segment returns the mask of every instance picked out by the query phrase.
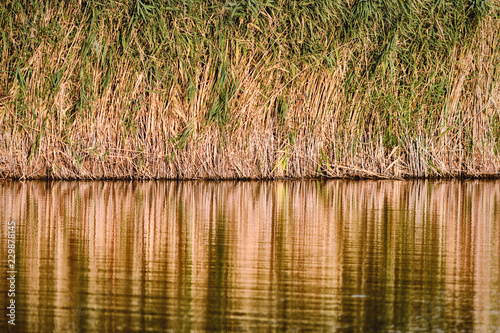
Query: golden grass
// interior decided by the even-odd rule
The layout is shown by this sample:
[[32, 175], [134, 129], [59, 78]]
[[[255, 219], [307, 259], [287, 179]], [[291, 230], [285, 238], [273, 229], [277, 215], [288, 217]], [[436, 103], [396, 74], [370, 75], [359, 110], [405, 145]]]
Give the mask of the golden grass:
[[[0, 178], [38, 178], [71, 179], [134, 178], [197, 179], [312, 177], [375, 177], [390, 178], [423, 177], [498, 176], [500, 172], [500, 47], [498, 10], [492, 7], [488, 14], [469, 22], [470, 10], [463, 13], [463, 24], [449, 25], [446, 16], [436, 14], [427, 22], [406, 17], [388, 24], [381, 15], [380, 25], [369, 31], [363, 24], [342, 23], [342, 15], [364, 22], [356, 4], [337, 2], [345, 11], [330, 8], [308, 12], [306, 7], [292, 10], [284, 3], [240, 9], [221, 3], [211, 7], [202, 2], [188, 10], [185, 3], [176, 9], [139, 3], [135, 9], [121, 2], [105, 1], [99, 6], [79, 7], [75, 2], [59, 7], [49, 4], [37, 6], [11, 0], [0, 7], [1, 42], [0, 103]], [[425, 14], [426, 7], [415, 7], [416, 12]]]

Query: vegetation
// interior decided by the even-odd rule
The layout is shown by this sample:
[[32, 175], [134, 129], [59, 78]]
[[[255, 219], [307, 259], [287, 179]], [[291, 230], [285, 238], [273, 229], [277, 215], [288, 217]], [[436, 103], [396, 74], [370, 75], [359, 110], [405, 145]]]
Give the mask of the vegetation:
[[8, 0], [0, 2], [0, 178], [173, 178], [386, 177], [477, 176], [500, 175], [500, 10], [496, 1], [478, 0], [349, 0], [288, 1], [283, 0], [205, 1], [198, 0], [134, 1], [68, 1]]

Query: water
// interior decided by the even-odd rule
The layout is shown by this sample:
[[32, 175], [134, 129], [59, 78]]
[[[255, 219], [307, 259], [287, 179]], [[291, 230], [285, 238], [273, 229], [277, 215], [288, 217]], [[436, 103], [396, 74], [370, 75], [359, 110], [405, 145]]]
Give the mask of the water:
[[16, 222], [15, 328], [7, 323], [7, 310], [1, 315], [0, 331], [35, 332], [85, 332], [110, 331], [137, 332], [238, 331], [258, 332], [351, 331], [500, 332], [500, 181], [337, 181], [237, 182], [6, 182], [0, 184], [0, 261], [3, 276], [0, 285], [0, 309], [9, 306], [7, 275], [8, 221]]

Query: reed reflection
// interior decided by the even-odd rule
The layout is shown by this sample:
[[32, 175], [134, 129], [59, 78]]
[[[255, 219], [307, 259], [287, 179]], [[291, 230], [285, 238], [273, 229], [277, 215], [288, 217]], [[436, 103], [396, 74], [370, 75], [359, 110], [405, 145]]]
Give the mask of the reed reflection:
[[[349, 330], [355, 327], [361, 330], [468, 330], [493, 331], [500, 328], [500, 181], [437, 182], [351, 181], [301, 181], [292, 182], [7, 182], [0, 185], [1, 260], [6, 262], [7, 220], [18, 221], [17, 247], [18, 327], [23, 331], [164, 331], [240, 331]], [[0, 306], [6, 308], [6, 297], [1, 297]], [[7, 290], [4, 282], [1, 293]]]

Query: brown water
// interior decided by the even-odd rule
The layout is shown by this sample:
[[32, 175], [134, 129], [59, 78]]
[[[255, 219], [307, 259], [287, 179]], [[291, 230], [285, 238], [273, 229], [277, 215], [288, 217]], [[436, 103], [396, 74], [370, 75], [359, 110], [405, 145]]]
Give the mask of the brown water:
[[[7, 222], [16, 221], [16, 332], [78, 332], [119, 331], [130, 332], [245, 331], [256, 332], [291, 331], [391, 331], [500, 332], [500, 181], [452, 181], [438, 182], [416, 181], [298, 181], [289, 182], [6, 182], [0, 185], [0, 262], [3, 272], [0, 288], [0, 309], [8, 307], [7, 260]], [[7, 323], [7, 310], [2, 310], [0, 331], [15, 328]]]

